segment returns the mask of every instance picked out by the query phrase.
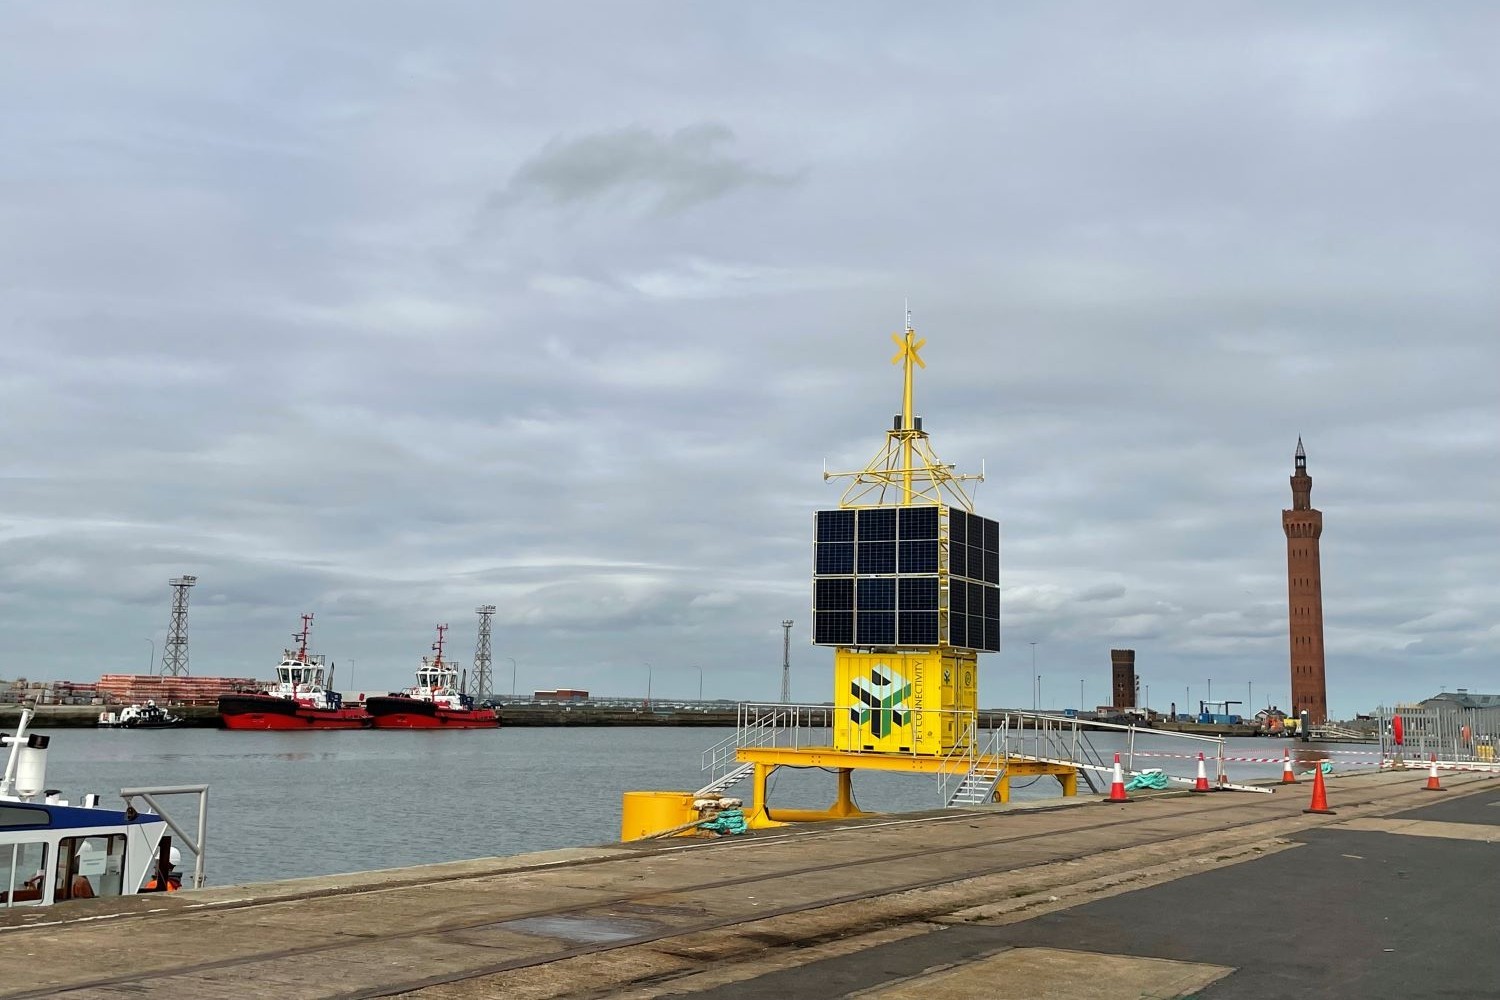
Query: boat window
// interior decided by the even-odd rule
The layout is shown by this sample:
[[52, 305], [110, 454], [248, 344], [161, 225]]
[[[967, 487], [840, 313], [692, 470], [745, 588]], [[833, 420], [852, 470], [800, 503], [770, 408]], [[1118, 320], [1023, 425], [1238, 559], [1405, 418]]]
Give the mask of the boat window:
[[126, 837], [122, 834], [64, 838], [59, 842], [54, 901], [121, 895], [122, 891]]
[[50, 815], [44, 808], [0, 804], [0, 827], [16, 827], [45, 826], [50, 823]]
[[47, 846], [44, 842], [25, 843], [0, 845], [0, 879], [4, 879], [5, 892], [0, 893], [5, 906], [40, 904], [44, 902]]

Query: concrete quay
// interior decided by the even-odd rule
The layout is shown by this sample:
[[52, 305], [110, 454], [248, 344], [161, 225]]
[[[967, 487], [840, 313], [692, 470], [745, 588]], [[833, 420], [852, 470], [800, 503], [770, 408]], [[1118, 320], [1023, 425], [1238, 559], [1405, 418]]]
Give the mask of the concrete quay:
[[1500, 872], [1500, 777], [1445, 773], [1446, 792], [1424, 791], [1425, 771], [1339, 775], [1328, 783], [1333, 815], [1307, 815], [1308, 784], [1276, 789], [1275, 794], [1165, 794], [1116, 805], [1092, 800], [868, 818], [711, 841], [668, 840], [191, 892], [73, 903], [46, 911], [0, 910], [0, 998], [424, 997], [436, 1000], [689, 997], [735, 1000], [798, 998], [1145, 998], [1500, 996], [1500, 958], [1492, 926], [1494, 876]]

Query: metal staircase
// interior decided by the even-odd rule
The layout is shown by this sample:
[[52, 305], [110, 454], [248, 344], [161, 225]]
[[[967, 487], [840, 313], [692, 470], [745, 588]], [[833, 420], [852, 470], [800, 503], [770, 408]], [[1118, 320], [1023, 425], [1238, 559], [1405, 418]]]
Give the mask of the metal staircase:
[[1004, 772], [1004, 765], [996, 763], [991, 757], [988, 762], [982, 759], [976, 762], [957, 787], [947, 802], [949, 808], [973, 805], [981, 805], [989, 801], [993, 795], [997, 782]]
[[730, 788], [747, 778], [753, 773], [755, 764], [751, 763], [746, 763], [718, 776], [694, 793], [694, 798], [706, 798], [719, 796]]
[[1003, 723], [1001, 728], [995, 729], [983, 751], [979, 750], [976, 737], [977, 728], [972, 728], [965, 734], [970, 764], [967, 772], [951, 794], [946, 797], [946, 806], [950, 808], [983, 804], [991, 800], [998, 782], [1006, 770], [1007, 759], [1005, 734], [1009, 726]]
[[750, 716], [742, 705], [740, 724], [733, 735], [702, 752], [702, 768], [712, 779], [695, 793], [695, 797], [709, 797], [719, 795], [754, 774], [754, 763], [741, 763], [736, 756], [739, 748], [775, 745], [782, 731], [794, 728], [799, 720], [796, 707], [755, 712]]

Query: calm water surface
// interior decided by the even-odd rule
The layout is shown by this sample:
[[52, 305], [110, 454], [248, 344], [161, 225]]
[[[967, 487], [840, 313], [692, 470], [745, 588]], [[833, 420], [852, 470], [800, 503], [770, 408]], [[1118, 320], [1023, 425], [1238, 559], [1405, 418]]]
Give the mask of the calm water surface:
[[[732, 734], [732, 730], [657, 728], [518, 728], [459, 732], [390, 731], [262, 733], [197, 729], [156, 731], [54, 730], [47, 782], [73, 801], [89, 790], [114, 803], [122, 786], [209, 783], [208, 883], [216, 885], [383, 868], [612, 842], [618, 838], [621, 793], [637, 789], [691, 790], [701, 785], [700, 751]], [[890, 812], [935, 808], [941, 804], [937, 779], [867, 772], [855, 774], [855, 798], [864, 810]], [[782, 769], [773, 776], [771, 802], [785, 806], [823, 806], [832, 800], [833, 776], [823, 771]], [[1230, 739], [1230, 755], [1280, 758], [1285, 740]], [[1280, 764], [1230, 763], [1232, 781], [1280, 775]], [[1014, 786], [1015, 799], [1056, 797], [1056, 780], [1044, 778]], [[1188, 759], [1140, 759], [1138, 766], [1160, 766], [1172, 773], [1192, 775], [1196, 764]], [[1375, 757], [1375, 747], [1343, 747], [1334, 758], [1336, 768]], [[1183, 744], [1140, 738], [1136, 748], [1182, 752]], [[1294, 745], [1301, 771], [1323, 755], [1319, 749]], [[165, 803], [183, 822], [191, 822], [188, 798], [181, 798], [180, 811]], [[1108, 737], [1094, 737], [1095, 746], [1107, 753], [1116, 748]]]

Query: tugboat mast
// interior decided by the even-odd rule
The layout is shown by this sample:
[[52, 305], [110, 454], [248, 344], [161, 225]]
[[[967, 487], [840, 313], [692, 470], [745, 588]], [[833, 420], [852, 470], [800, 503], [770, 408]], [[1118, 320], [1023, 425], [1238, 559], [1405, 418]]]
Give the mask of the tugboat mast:
[[306, 662], [308, 655], [308, 641], [311, 623], [314, 617], [312, 613], [303, 613], [301, 617], [303, 625], [301, 632], [293, 634], [293, 638], [299, 641], [299, 647], [296, 658], [301, 662]]

